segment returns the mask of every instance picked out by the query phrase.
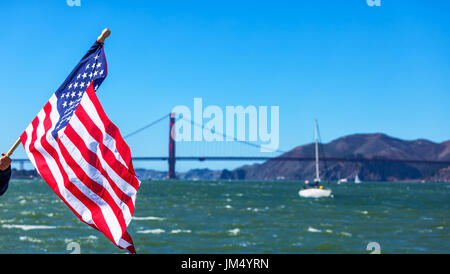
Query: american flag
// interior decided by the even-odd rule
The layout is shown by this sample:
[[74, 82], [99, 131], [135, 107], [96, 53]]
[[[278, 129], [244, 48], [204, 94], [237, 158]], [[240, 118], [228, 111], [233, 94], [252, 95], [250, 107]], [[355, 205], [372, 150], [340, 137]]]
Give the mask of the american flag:
[[96, 42], [78, 64], [61, 86], [50, 99], [21, 136], [21, 141], [28, 156], [38, 172], [54, 191], [74, 213], [82, 221], [105, 234], [116, 246], [135, 254], [134, 244], [126, 229], [132, 218], [137, 193], [140, 182], [137, 178], [132, 163], [130, 149], [123, 139], [118, 129], [107, 117], [97, 97], [95, 92], [107, 76], [107, 66], [103, 44]]

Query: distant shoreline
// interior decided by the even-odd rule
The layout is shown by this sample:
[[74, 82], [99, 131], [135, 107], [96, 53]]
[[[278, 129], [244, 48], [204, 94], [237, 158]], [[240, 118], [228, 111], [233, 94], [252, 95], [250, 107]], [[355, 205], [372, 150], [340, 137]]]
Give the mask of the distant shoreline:
[[[210, 180], [180, 179], [171, 180], [165, 179], [143, 179], [142, 182], [149, 182], [153, 181], [160, 182], [217, 182], [226, 182], [235, 183], [239, 182], [244, 183], [260, 182], [275, 183], [296, 183], [304, 185], [305, 180], [247, 180], [245, 179], [241, 180], [235, 179], [237, 180], [219, 180], [221, 179], [214, 180]], [[393, 183], [406, 184], [410, 183], [415, 184], [435, 184], [450, 183], [449, 181], [432, 181], [410, 180], [405, 180], [401, 181], [366, 181], [359, 184], [355, 184], [354, 182], [341, 183], [340, 185], [358, 185], [380, 183]], [[11, 181], [45, 181], [41, 178], [12, 178]], [[320, 184], [325, 185], [331, 184], [338, 185], [336, 180], [330, 182], [324, 181]]]

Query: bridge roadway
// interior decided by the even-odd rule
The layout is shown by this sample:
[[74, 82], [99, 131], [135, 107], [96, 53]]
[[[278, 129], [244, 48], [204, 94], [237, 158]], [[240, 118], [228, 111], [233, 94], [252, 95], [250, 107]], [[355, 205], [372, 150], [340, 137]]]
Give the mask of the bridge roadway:
[[[270, 161], [315, 161], [315, 157], [289, 157], [285, 156], [275, 157], [270, 157], [226, 156], [175, 156], [176, 161]], [[320, 159], [321, 161], [336, 162], [362, 162], [385, 163], [399, 163], [422, 164], [450, 165], [450, 161], [440, 161], [416, 159], [398, 159], [376, 158], [357, 158], [335, 157], [324, 157]], [[135, 161], [166, 161], [170, 160], [168, 156], [152, 156], [150, 157], [133, 157], [132, 160]], [[13, 162], [21, 164], [29, 162], [29, 159], [13, 159]]]

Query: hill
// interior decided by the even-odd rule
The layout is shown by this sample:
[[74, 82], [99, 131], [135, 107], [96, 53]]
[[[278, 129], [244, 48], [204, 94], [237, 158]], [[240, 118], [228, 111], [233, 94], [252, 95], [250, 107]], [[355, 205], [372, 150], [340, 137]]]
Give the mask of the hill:
[[[422, 139], [407, 141], [376, 133], [378, 134], [356, 134], [340, 138], [320, 146], [320, 156], [342, 158], [352, 157], [357, 158], [376, 158], [422, 160], [450, 160], [450, 142], [436, 143]], [[392, 181], [417, 180], [450, 181], [450, 167], [441, 165], [371, 162], [360, 163], [352, 162], [328, 162], [320, 161], [321, 179], [330, 180], [337, 180], [341, 178], [353, 179], [357, 173], [362, 180], [371, 181]], [[274, 180], [282, 178], [289, 180], [298, 180], [313, 179], [315, 172], [315, 162], [303, 162], [270, 160], [265, 163], [241, 167], [231, 171], [222, 171], [221, 179], [243, 179]], [[279, 157], [314, 157], [314, 143], [296, 147]]]

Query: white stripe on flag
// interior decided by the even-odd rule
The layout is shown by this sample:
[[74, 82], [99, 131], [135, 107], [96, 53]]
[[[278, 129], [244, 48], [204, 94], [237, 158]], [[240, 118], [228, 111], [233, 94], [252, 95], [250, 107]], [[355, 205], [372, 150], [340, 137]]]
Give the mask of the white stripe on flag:
[[75, 114], [70, 123], [70, 124], [78, 134], [82, 138], [89, 150], [96, 154], [98, 158], [101, 162], [102, 166], [108, 174], [109, 177], [114, 181], [118, 188], [128, 196], [133, 199], [133, 204], [136, 197], [137, 193], [136, 189], [127, 182], [120, 177], [105, 161], [101, 152], [99, 148], [99, 144], [90, 134], [85, 127], [81, 122]]
[[[111, 196], [119, 208], [123, 211], [125, 220], [131, 219], [131, 214], [129, 209], [127, 205], [119, 198], [111, 187], [108, 181], [100, 172], [97, 168], [89, 164], [83, 157], [81, 153], [78, 149], [72, 142], [65, 134], [61, 134], [60, 139], [63, 144], [70, 153], [73, 158], [78, 164], [81, 168], [88, 176], [92, 180], [104, 187]], [[70, 123], [72, 126], [72, 121], [76, 119], [75, 115]], [[98, 159], [102, 159], [101, 157]]]
[[[114, 242], [117, 244], [122, 235], [122, 231], [117, 219], [113, 211], [107, 202], [106, 202], [99, 196], [90, 190], [83, 182], [79, 180], [75, 173], [67, 163], [65, 158], [61, 156], [60, 160], [64, 169], [69, 177], [69, 180], [85, 195], [93, 202], [98, 205], [114, 239]], [[71, 155], [78, 154], [79, 152], [75, 146], [71, 145], [70, 141], [64, 134], [60, 134], [59, 138], [62, 144], [67, 150]], [[62, 155], [61, 153], [58, 147], [58, 154]]]
[[[92, 214], [88, 208], [77, 198], [69, 191], [65, 188], [64, 181], [61, 171], [56, 163], [55, 159], [43, 148], [40, 139], [34, 144], [37, 150], [46, 160], [47, 165], [49, 168], [57, 184], [60, 194], [66, 201], [82, 218], [84, 222], [96, 225], [93, 221]], [[51, 132], [54, 128], [59, 118], [56, 109], [56, 98], [54, 94], [49, 101], [51, 105], [51, 112], [50, 116], [51, 122], [51, 129], [47, 132], [46, 139], [50, 146], [52, 146], [57, 152], [59, 158], [63, 158], [62, 157], [58, 147], [56, 140], [52, 136]], [[43, 131], [43, 119], [45, 119], [45, 112], [42, 111], [44, 115], [38, 115], [39, 119], [39, 124], [36, 132]], [[52, 112], [56, 112], [56, 114]]]
[[121, 156], [117, 150], [116, 143], [115, 139], [110, 136], [106, 131], [104, 124], [101, 119], [96, 110], [95, 107], [87, 94], [85, 94], [82, 99], [80, 103], [93, 122], [103, 133], [103, 141], [104, 145], [110, 149], [114, 154], [116, 159], [123, 165], [128, 168], [128, 164], [123, 160]]

